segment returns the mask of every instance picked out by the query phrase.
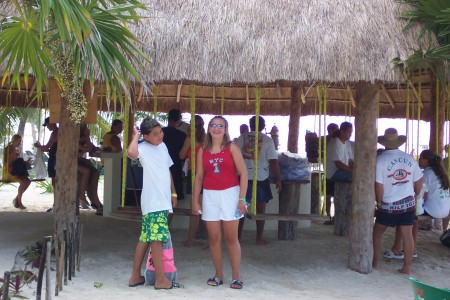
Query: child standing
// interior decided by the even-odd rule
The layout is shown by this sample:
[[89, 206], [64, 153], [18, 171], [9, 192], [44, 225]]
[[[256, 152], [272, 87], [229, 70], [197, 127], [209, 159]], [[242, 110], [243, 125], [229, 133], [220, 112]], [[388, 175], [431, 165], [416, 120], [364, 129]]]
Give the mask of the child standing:
[[171, 281], [165, 277], [163, 266], [163, 255], [162, 244], [168, 241], [169, 231], [167, 219], [168, 215], [177, 204], [177, 196], [169, 168], [173, 163], [170, 157], [166, 146], [163, 142], [163, 132], [160, 124], [155, 120], [151, 118], [145, 118], [140, 126], [140, 132], [143, 136], [143, 142], [139, 144], [139, 132], [137, 128], [134, 128], [134, 134], [131, 142], [127, 150], [128, 157], [132, 159], [139, 158], [141, 164], [143, 168], [143, 187], [141, 196], [142, 224], [142, 228], [139, 241], [136, 247], [131, 277], [129, 280], [129, 286], [134, 287], [145, 284], [145, 280], [141, 273], [141, 266], [150, 244], [156, 276], [155, 289], [170, 289], [179, 287], [178, 283]]

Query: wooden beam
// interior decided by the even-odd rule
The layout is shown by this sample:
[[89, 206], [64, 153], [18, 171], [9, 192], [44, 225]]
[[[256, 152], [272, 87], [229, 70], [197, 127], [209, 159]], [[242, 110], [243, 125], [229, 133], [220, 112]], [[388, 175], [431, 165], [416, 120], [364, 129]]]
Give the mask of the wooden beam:
[[176, 102], [179, 103], [180, 101], [180, 97], [182, 84], [181, 82], [178, 86], [177, 91], [177, 95]]
[[37, 85], [37, 80], [35, 79], [32, 86], [31, 87], [28, 94], [28, 97], [31, 97], [35, 90]]
[[395, 105], [393, 100], [387, 90], [384, 84], [381, 84], [381, 87], [386, 96], [386, 97], [390, 104], [392, 108], [395, 108]]
[[301, 94], [300, 95], [302, 102], [302, 104], [306, 104], [306, 98], [305, 94], [303, 90], [303, 85], [300, 85]]
[[410, 86], [416, 99], [420, 104], [420, 108], [423, 108], [423, 103], [422, 98], [421, 100], [416, 89], [414, 85], [411, 81], [412, 80], [408, 80], [408, 83]]
[[349, 95], [350, 100], [353, 108], [356, 108], [356, 102], [353, 96], [353, 92], [350, 86], [348, 84], [347, 87], [347, 91]]
[[143, 92], [144, 88], [143, 85], [140, 85], [139, 91], [137, 99], [137, 102], [140, 102], [142, 100]]
[[249, 89], [247, 84], [246, 87], [246, 104], [249, 105], [250, 104], [249, 97]]

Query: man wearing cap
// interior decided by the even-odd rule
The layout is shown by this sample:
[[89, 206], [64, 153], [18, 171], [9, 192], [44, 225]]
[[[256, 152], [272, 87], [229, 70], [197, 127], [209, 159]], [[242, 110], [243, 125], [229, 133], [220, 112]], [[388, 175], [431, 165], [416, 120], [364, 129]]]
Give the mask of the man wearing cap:
[[387, 128], [383, 136], [378, 136], [378, 143], [385, 146], [385, 151], [377, 157], [376, 166], [375, 193], [377, 205], [376, 218], [373, 233], [373, 245], [374, 253], [372, 267], [377, 267], [378, 259], [381, 250], [383, 234], [388, 227], [399, 227], [403, 238], [404, 260], [403, 266], [398, 271], [403, 274], [410, 274], [410, 267], [412, 262], [414, 247], [412, 228], [415, 221], [415, 203], [422, 186], [423, 176], [418, 164], [412, 156], [398, 149], [406, 140], [406, 136], [399, 136], [396, 129], [392, 128]]
[[[51, 131], [50, 137], [46, 145], [42, 145], [38, 142], [35, 143], [34, 146], [44, 152], [49, 152], [49, 158], [47, 164], [48, 176], [51, 178], [53, 189], [55, 189], [56, 179], [56, 154], [57, 150], [58, 128], [56, 123], [50, 123], [50, 117], [47, 117], [44, 122], [42, 126], [47, 127], [47, 129]], [[51, 212], [53, 209], [53, 207], [47, 210], [47, 212]]]

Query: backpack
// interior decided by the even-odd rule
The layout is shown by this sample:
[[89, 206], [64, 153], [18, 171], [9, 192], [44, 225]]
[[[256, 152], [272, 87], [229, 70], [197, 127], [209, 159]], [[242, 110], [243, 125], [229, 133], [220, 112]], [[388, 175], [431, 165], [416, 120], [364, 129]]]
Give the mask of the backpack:
[[450, 229], [446, 230], [440, 237], [440, 239], [441, 243], [448, 247], [450, 247]]

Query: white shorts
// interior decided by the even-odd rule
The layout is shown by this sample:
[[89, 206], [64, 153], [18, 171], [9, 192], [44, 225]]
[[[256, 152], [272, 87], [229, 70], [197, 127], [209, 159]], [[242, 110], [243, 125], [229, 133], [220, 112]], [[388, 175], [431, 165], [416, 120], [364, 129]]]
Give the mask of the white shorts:
[[236, 218], [235, 215], [237, 208], [239, 199], [239, 195], [240, 187], [236, 186], [223, 190], [209, 190], [205, 189], [203, 190], [202, 209], [202, 220], [207, 221], [231, 221], [239, 219], [245, 215], [242, 215]]

